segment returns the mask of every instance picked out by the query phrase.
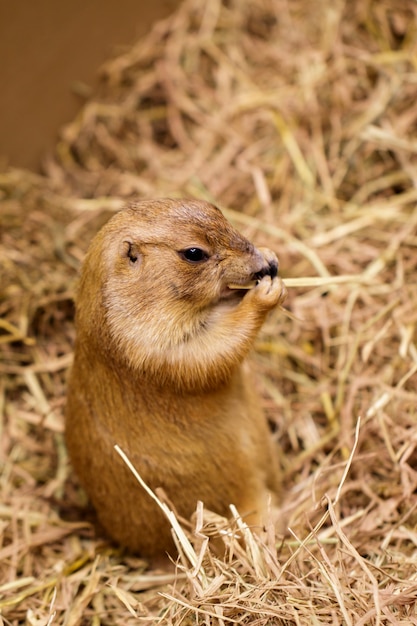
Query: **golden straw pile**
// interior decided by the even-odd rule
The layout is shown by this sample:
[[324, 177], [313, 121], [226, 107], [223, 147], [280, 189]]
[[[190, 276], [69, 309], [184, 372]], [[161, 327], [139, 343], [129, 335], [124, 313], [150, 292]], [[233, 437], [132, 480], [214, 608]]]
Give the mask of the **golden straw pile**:
[[[1, 230], [0, 324], [1, 374], [0, 623], [7, 625], [163, 624], [170, 625], [404, 625], [417, 624], [417, 275], [417, 5], [414, 0], [209, 0], [184, 0], [174, 15], [154, 28], [147, 38], [102, 68], [100, 90], [85, 105], [76, 119], [63, 130], [54, 155], [46, 159], [43, 176], [13, 169], [0, 174]], [[268, 318], [252, 357], [281, 460], [285, 488], [281, 530], [270, 526], [264, 538], [252, 537], [235, 512], [228, 523], [199, 508], [194, 529], [177, 531], [182, 555], [175, 572], [152, 571], [140, 558], [123, 553], [93, 531], [91, 512], [68, 464], [63, 438], [65, 383], [74, 338], [72, 297], [79, 267], [91, 236], [127, 198], [170, 195], [212, 199], [249, 238], [276, 250], [289, 288], [288, 314], [278, 310]], [[222, 559], [208, 549], [206, 536], [221, 535], [227, 552]], [[245, 547], [236, 542], [229, 528], [247, 536]]]

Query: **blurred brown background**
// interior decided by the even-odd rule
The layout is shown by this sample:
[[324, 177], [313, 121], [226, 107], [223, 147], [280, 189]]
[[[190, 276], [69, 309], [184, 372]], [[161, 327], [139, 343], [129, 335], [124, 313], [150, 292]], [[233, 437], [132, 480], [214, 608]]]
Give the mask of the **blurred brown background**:
[[76, 94], [76, 86], [84, 84], [93, 87], [97, 78], [97, 70], [107, 59], [150, 29], [154, 21], [168, 15], [180, 0], [112, 0], [38, 0], [32, 3], [21, 0], [13, 2], [2, 2], [0, 9], [0, 170], [9, 165], [39, 170], [43, 154], [54, 145], [59, 128], [75, 116], [83, 101], [81, 96]]

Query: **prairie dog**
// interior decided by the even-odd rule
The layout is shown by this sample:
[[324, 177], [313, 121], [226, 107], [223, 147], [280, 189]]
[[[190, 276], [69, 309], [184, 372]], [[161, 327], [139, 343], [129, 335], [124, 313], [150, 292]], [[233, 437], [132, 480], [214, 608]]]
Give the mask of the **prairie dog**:
[[122, 448], [150, 488], [162, 487], [180, 515], [189, 519], [199, 499], [212, 511], [228, 517], [230, 503], [235, 505], [248, 524], [261, 526], [268, 493], [279, 491], [279, 468], [266, 421], [243, 362], [269, 310], [284, 300], [286, 291], [278, 275], [278, 258], [268, 249], [256, 248], [229, 223], [218, 208], [204, 201], [165, 199], [135, 202], [113, 216], [93, 239], [83, 265], [76, 303], [76, 339], [74, 361], [69, 381], [66, 417], [66, 441], [73, 467], [92, 502], [105, 531], [120, 544], [144, 556], [152, 557], [175, 551], [168, 522], [113, 449], [116, 443]]

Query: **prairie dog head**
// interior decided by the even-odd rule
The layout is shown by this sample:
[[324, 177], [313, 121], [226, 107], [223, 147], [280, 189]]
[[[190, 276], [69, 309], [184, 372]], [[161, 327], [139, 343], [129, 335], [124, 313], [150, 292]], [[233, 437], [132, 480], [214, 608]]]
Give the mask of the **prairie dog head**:
[[269, 275], [273, 278], [277, 275], [278, 265], [276, 257], [258, 250], [233, 227], [216, 207], [203, 201], [163, 199], [133, 203], [111, 218], [94, 239], [85, 259], [77, 302], [77, 315], [78, 331], [89, 335], [102, 334], [117, 347], [122, 345], [125, 353], [130, 343], [145, 350], [156, 347], [160, 350], [170, 349], [185, 342], [208, 322], [211, 314], [237, 305], [246, 292], [237, 287], [248, 287], [264, 276]]

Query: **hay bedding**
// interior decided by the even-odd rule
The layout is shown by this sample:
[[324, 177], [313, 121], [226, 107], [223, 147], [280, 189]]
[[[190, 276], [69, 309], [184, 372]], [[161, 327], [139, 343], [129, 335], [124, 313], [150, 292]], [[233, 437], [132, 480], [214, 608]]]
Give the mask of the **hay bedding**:
[[[349, 3], [299, 0], [185, 1], [169, 19], [158, 24], [146, 39], [103, 67], [100, 92], [86, 103], [76, 120], [63, 130], [54, 155], [47, 160], [43, 177], [13, 169], [1, 175], [1, 389], [0, 614], [4, 624], [175, 624], [417, 624], [417, 466], [416, 391], [417, 149], [417, 6], [413, 0], [356, 0]], [[286, 494], [283, 510], [290, 531], [284, 538], [272, 530], [262, 542], [250, 537], [245, 551], [226, 535], [227, 557], [221, 560], [209, 552], [201, 535], [220, 530], [223, 522], [206, 515], [189, 561], [185, 555], [176, 574], [149, 571], [140, 559], [127, 556], [94, 535], [82, 495], [68, 466], [62, 435], [66, 377], [74, 338], [72, 297], [78, 268], [91, 236], [125, 198], [170, 195], [213, 199], [243, 232], [278, 251], [283, 275], [294, 286], [300, 278], [319, 276], [321, 285], [291, 287], [287, 305], [291, 318], [278, 311], [269, 318], [253, 355], [267, 412], [280, 448]]]

